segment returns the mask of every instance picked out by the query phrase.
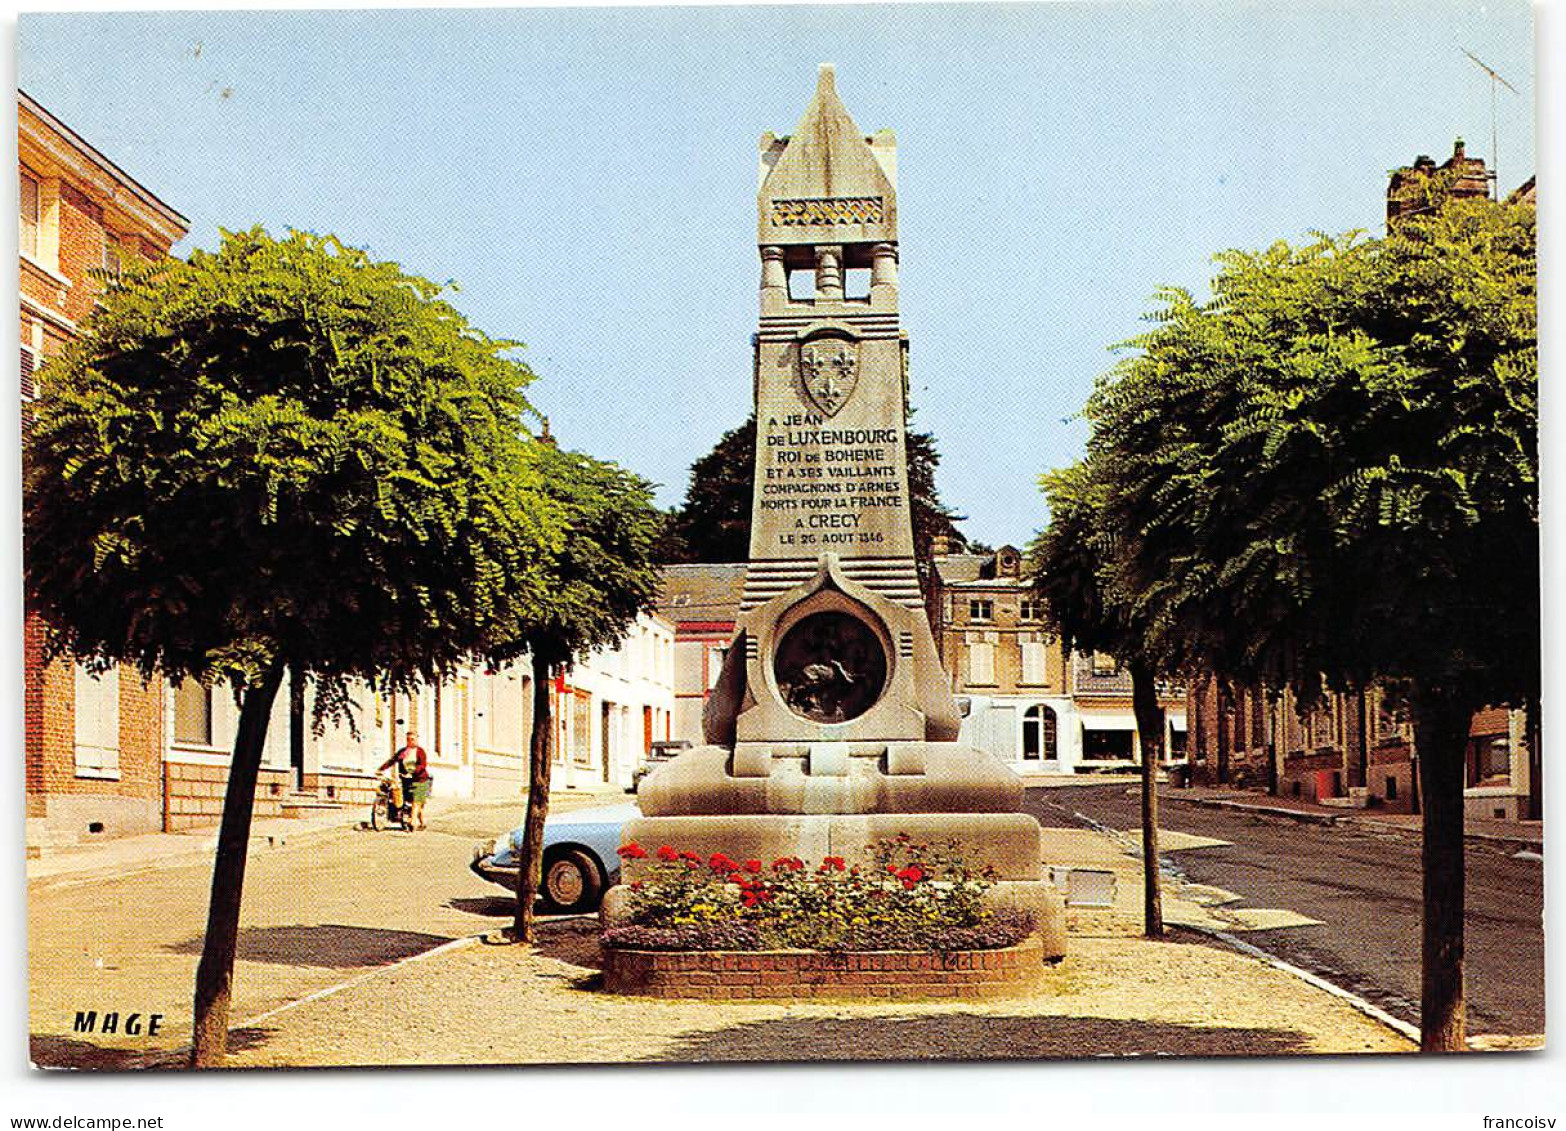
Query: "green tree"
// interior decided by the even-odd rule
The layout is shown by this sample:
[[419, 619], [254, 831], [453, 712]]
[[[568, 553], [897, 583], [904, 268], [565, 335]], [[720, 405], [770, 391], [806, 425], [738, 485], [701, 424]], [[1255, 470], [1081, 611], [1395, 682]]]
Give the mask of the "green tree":
[[1539, 684], [1539, 616], [1534, 210], [1470, 198], [1400, 222], [1382, 241], [1348, 236], [1221, 255], [1212, 301], [1200, 304], [1184, 291], [1168, 290], [1154, 327], [1091, 399], [1090, 457], [1104, 486], [1104, 516], [1122, 539], [1112, 567], [1114, 587], [1130, 596], [1153, 650], [1188, 648], [1210, 670], [1245, 685], [1291, 689], [1307, 704], [1327, 688], [1349, 691], [1379, 681], [1405, 690], [1420, 759], [1423, 836], [1422, 1048], [1463, 1049], [1463, 767], [1469, 717], [1484, 705], [1536, 701]]
[[1119, 547], [1115, 527], [1105, 518], [1103, 491], [1089, 462], [1079, 462], [1042, 477], [1051, 520], [1028, 549], [1034, 591], [1045, 601], [1046, 623], [1058, 635], [1065, 649], [1108, 653], [1127, 666], [1132, 679], [1134, 712], [1140, 741], [1142, 847], [1144, 878], [1144, 929], [1148, 937], [1157, 938], [1164, 934], [1159, 883], [1156, 774], [1163, 752], [1164, 713], [1158, 702], [1157, 674], [1177, 663], [1171, 656], [1152, 654], [1144, 644], [1145, 633], [1131, 602], [1114, 588], [1110, 566]]
[[529, 746], [529, 790], [512, 935], [517, 942], [533, 942], [534, 907], [541, 880], [544, 824], [547, 819], [554, 729], [551, 716], [552, 681], [580, 656], [619, 643], [640, 612], [651, 610], [662, 574], [651, 555], [664, 524], [664, 515], [653, 505], [650, 484], [613, 464], [541, 444], [539, 460], [547, 493], [565, 516], [569, 532], [545, 565], [550, 601], [516, 631], [516, 638], [530, 656], [534, 692], [532, 729]]
[[277, 241], [260, 229], [224, 236], [219, 250], [132, 268], [107, 293], [79, 339], [44, 369], [25, 467], [26, 594], [48, 628], [49, 655], [131, 665], [146, 678], [229, 682], [243, 693], [194, 996], [193, 1066], [220, 1064], [225, 1051], [235, 946], [256, 780], [271, 706], [287, 671], [312, 681], [323, 713], [347, 713], [350, 679], [401, 689], [439, 678], [462, 661], [509, 655], [515, 622], [542, 618], [544, 561], [563, 540], [562, 520], [523, 437], [528, 369], [439, 298], [440, 287], [328, 238], [296, 233]]
[[[755, 460], [756, 424], [754, 413], [742, 425], [725, 433], [711, 451], [693, 463], [684, 503], [674, 514], [673, 531], [690, 562], [740, 562], [748, 560]], [[935, 537], [944, 536], [964, 545], [957, 524], [965, 518], [941, 503], [934, 480], [940, 457], [931, 433], [907, 431], [907, 457], [911, 515], [916, 557], [922, 575], [926, 573]]]

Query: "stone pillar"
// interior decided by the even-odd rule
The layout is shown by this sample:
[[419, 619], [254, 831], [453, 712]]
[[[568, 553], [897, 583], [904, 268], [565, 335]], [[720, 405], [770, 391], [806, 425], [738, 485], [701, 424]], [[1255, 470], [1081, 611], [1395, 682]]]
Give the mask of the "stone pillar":
[[766, 246], [761, 248], [762, 268], [761, 288], [763, 302], [767, 301], [769, 297], [786, 298], [787, 280], [782, 248], [777, 246]]
[[842, 302], [844, 298], [844, 286], [842, 270], [842, 247], [833, 245], [823, 245], [816, 248], [816, 302]]
[[872, 249], [871, 298], [873, 304], [895, 303], [897, 297], [898, 275], [898, 262], [896, 245], [889, 243], [878, 243]]

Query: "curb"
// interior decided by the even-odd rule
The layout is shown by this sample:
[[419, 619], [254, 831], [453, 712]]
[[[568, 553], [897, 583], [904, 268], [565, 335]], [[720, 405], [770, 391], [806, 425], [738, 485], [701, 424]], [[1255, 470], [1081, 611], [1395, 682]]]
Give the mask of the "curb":
[[1417, 1027], [1399, 1019], [1365, 999], [1310, 972], [1285, 961], [1227, 932], [1191, 924], [1180, 924], [1181, 928], [1193, 931], [1221, 942], [1238, 952], [1254, 958], [1273, 968], [1290, 975], [1344, 1002], [1354, 1009], [1418, 1045], [1420, 1041], [1420, 1031]]
[[[1259, 816], [1283, 818], [1299, 822], [1326, 826], [1353, 825], [1417, 839], [1421, 836], [1420, 830], [1353, 814], [1319, 813], [1220, 798], [1181, 797], [1172, 792], [1160, 792], [1160, 800], [1169, 800], [1188, 805], [1231, 810]], [[1464, 840], [1543, 853], [1543, 837], [1515, 836], [1484, 832], [1465, 831]]]

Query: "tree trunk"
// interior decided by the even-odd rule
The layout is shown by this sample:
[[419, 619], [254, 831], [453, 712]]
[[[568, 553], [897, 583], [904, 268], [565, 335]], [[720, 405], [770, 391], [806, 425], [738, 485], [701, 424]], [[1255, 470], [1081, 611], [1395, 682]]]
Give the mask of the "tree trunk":
[[1220, 684], [1217, 694], [1217, 744], [1215, 773], [1217, 784], [1227, 784], [1229, 777], [1229, 759], [1230, 747], [1233, 740], [1230, 725], [1230, 713], [1233, 708], [1233, 700], [1225, 686]]
[[512, 934], [516, 942], [534, 942], [534, 908], [540, 888], [544, 827], [547, 818], [553, 748], [553, 726], [551, 708], [553, 665], [535, 652], [532, 661], [532, 674], [534, 690], [533, 721], [529, 747], [529, 783], [524, 836], [519, 863], [518, 893]]
[[256, 785], [270, 714], [283, 677], [283, 664], [277, 661], [264, 674], [259, 683], [245, 690], [227, 785], [213, 872], [206, 930], [195, 985], [191, 1068], [220, 1066], [226, 1053], [234, 959]]
[[1421, 965], [1421, 1052], [1449, 1052], [1466, 1050], [1464, 986], [1464, 774], [1466, 745], [1473, 706], [1456, 696], [1425, 690], [1410, 696], [1417, 758], [1422, 816], [1423, 926]]
[[1145, 934], [1152, 939], [1162, 937], [1164, 932], [1162, 919], [1158, 844], [1156, 775], [1163, 748], [1164, 713], [1158, 704], [1156, 683], [1153, 672], [1145, 666], [1133, 663], [1131, 669], [1133, 692], [1133, 708], [1140, 741], [1141, 777], [1142, 852], [1144, 876], [1144, 914]]

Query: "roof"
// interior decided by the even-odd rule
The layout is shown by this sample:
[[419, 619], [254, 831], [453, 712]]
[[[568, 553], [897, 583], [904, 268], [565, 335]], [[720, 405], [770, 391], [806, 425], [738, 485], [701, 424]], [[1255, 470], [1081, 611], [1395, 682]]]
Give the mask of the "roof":
[[665, 566], [657, 606], [662, 615], [678, 622], [734, 622], [739, 614], [747, 565], [743, 563], [692, 563]]
[[128, 190], [142, 206], [172, 227], [177, 227], [181, 237], [189, 230], [189, 220], [160, 199], [64, 124], [24, 91], [17, 90], [19, 107], [34, 115], [45, 126], [109, 179]]
[[942, 585], [953, 585], [980, 579], [982, 568], [993, 558], [993, 554], [951, 554], [934, 560], [934, 568]]

